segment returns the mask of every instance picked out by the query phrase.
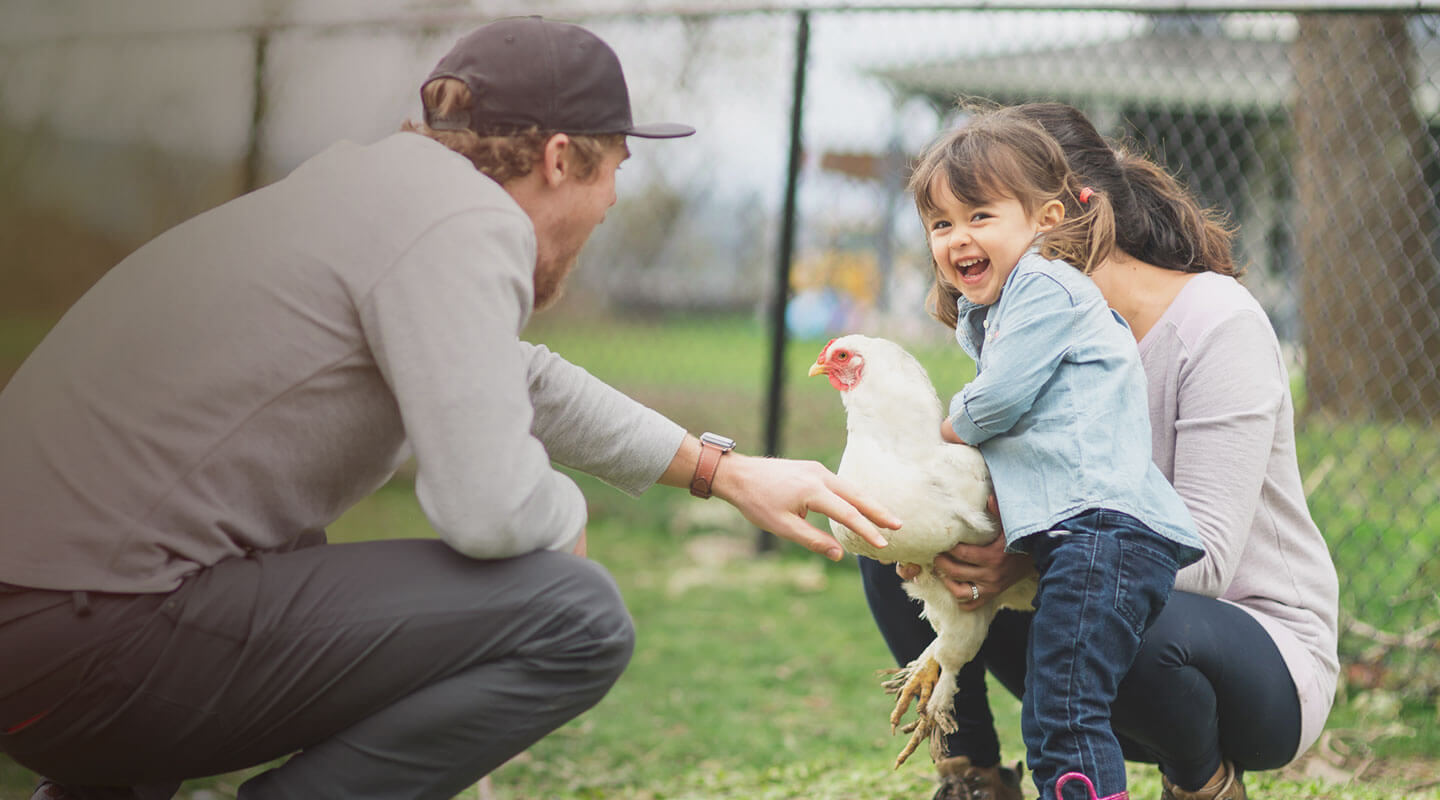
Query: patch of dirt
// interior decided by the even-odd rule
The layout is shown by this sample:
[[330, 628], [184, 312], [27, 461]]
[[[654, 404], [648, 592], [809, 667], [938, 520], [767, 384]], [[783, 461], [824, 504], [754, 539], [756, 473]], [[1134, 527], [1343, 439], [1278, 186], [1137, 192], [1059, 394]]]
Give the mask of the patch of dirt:
[[1316, 745], [1300, 758], [1280, 771], [1279, 775], [1296, 780], [1319, 779], [1339, 784], [1356, 783], [1381, 783], [1401, 787], [1407, 793], [1420, 791], [1440, 786], [1440, 758], [1432, 759], [1413, 757], [1375, 757], [1364, 744], [1357, 746], [1344, 732], [1326, 731]]
[[783, 561], [757, 555], [754, 537], [738, 537], [726, 534], [703, 534], [691, 538], [684, 547], [688, 562], [670, 571], [665, 584], [666, 594], [674, 599], [694, 589], [716, 587], [782, 587], [791, 592], [808, 593], [823, 591], [829, 582], [822, 563], [814, 560]]

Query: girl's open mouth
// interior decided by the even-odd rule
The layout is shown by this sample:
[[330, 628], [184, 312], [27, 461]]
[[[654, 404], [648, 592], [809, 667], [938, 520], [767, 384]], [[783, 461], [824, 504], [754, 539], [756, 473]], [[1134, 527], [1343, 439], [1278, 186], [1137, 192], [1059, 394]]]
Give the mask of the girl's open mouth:
[[956, 270], [960, 278], [967, 283], [977, 281], [990, 265], [990, 260], [982, 258], [960, 263], [956, 265]]

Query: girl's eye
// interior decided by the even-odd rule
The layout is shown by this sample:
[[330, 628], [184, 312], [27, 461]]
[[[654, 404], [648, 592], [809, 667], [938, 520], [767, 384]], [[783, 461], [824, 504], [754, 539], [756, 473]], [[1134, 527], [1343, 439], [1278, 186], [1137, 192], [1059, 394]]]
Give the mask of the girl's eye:
[[949, 227], [949, 223], [944, 220], [935, 220], [931, 225], [931, 230], [940, 230], [944, 228]]
[[987, 219], [992, 215], [986, 212], [977, 212], [972, 215], [971, 220], [974, 221], [981, 221]]

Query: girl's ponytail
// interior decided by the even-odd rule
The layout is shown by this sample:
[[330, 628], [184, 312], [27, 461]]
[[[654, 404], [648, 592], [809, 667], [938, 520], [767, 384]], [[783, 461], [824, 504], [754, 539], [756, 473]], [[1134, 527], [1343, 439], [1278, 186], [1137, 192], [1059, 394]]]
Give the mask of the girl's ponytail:
[[1109, 195], [1083, 183], [1074, 172], [1069, 172], [1062, 200], [1065, 206], [1065, 218], [1061, 223], [1041, 236], [1041, 254], [1047, 258], [1064, 260], [1088, 275], [1113, 255], [1116, 244], [1116, 215]]

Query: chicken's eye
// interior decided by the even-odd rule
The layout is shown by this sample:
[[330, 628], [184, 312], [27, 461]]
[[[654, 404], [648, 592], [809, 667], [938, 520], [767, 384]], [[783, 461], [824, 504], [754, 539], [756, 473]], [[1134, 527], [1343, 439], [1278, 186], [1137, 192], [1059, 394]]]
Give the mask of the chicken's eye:
[[841, 351], [836, 354], [837, 360], [844, 361], [848, 359], [850, 354], [846, 351]]

